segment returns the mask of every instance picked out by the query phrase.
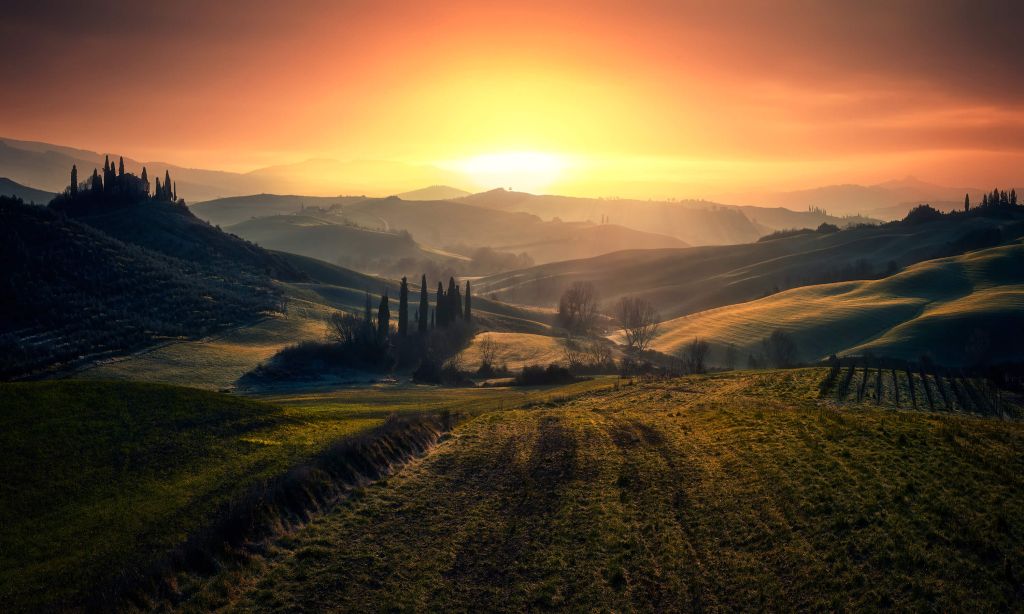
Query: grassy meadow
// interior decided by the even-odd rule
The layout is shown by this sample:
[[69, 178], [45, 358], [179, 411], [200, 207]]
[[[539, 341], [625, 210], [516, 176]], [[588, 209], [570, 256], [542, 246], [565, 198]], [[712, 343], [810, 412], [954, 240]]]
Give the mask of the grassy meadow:
[[[153, 561], [211, 522], [218, 510], [259, 484], [305, 462], [338, 441], [381, 425], [389, 416], [449, 410], [468, 415], [547, 400], [552, 393], [546, 390], [477, 389], [453, 390], [426, 387], [353, 389], [327, 394], [308, 394], [258, 401], [199, 390], [156, 384], [64, 380], [0, 385], [0, 527], [0, 598], [11, 611], [34, 610], [45, 605], [77, 602], [93, 588], [114, 581], [120, 574]], [[600, 380], [578, 384], [561, 394], [609, 384]]]
[[1024, 565], [1024, 424], [959, 415], [898, 410], [891, 404], [822, 401], [818, 389], [824, 369], [778, 372], [743, 372], [601, 388], [517, 409], [486, 413], [460, 426], [428, 455], [294, 534], [278, 540], [264, 557], [214, 579], [186, 605], [186, 609], [273, 610], [517, 611], [547, 609], [631, 611], [770, 610], [1006, 610], [1019, 606]]

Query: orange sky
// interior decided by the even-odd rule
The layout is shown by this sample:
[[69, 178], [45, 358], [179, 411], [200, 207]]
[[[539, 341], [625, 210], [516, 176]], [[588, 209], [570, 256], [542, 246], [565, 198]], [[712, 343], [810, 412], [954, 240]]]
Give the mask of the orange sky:
[[[476, 156], [506, 152], [540, 152], [559, 161], [548, 190], [597, 195], [697, 196], [736, 189], [788, 189], [838, 182], [875, 182], [911, 174], [946, 185], [1020, 185], [1024, 167], [1024, 62], [1019, 57], [1024, 2], [910, 2], [515, 2], [503, 6], [481, 2], [319, 2], [183, 3], [163, 7], [42, 1], [14, 8], [0, 26], [0, 53], [17, 61], [0, 64], [5, 93], [0, 99], [0, 136], [52, 142], [190, 166], [242, 171], [315, 157], [387, 160], [457, 166]], [[478, 177], [482, 183], [504, 179], [493, 172]]]

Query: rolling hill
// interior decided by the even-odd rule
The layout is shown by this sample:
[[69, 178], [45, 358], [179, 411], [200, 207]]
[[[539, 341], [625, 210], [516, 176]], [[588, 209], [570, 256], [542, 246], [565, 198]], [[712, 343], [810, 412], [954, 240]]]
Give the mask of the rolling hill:
[[0, 268], [5, 283], [0, 287], [0, 309], [5, 315], [0, 321], [0, 341], [2, 345], [0, 371], [6, 379], [57, 366], [73, 364], [130, 351], [170, 338], [201, 336], [255, 320], [266, 312], [280, 309], [280, 297], [268, 278], [244, 263], [228, 266], [225, 261], [187, 260], [120, 240], [78, 220], [58, 214], [49, 208], [29, 205], [0, 196], [0, 218], [7, 237], [0, 247]]
[[965, 194], [969, 194], [973, 203], [979, 203], [984, 190], [966, 187], [946, 187], [922, 181], [913, 176], [867, 186], [854, 184], [833, 185], [786, 192], [760, 192], [731, 196], [727, 198], [797, 209], [820, 207], [844, 215], [862, 214], [887, 220], [901, 219], [910, 209], [919, 204], [927, 203], [943, 211], [962, 208]]
[[468, 257], [421, 248], [408, 233], [372, 230], [308, 215], [292, 214], [252, 219], [226, 228], [225, 230], [270, 249], [303, 255], [369, 273], [379, 273], [390, 272], [398, 262], [403, 260], [444, 262], [449, 260], [468, 261]]
[[689, 200], [668, 202], [621, 199], [598, 199], [533, 194], [498, 189], [465, 197], [458, 201], [504, 211], [517, 211], [531, 213], [546, 219], [559, 218], [566, 221], [605, 220], [640, 230], [673, 236], [693, 246], [748, 243], [775, 230], [798, 228], [816, 228], [824, 222], [843, 227], [856, 223], [874, 223], [870, 218], [840, 218], [817, 211], [795, 211], [780, 207], [734, 206], [705, 201]]
[[1019, 240], [1011, 244], [923, 262], [884, 279], [807, 286], [746, 303], [701, 312], [664, 322], [652, 349], [673, 354], [696, 336], [710, 341], [720, 362], [724, 344], [733, 343], [744, 358], [750, 353], [760, 353], [760, 341], [778, 328], [792, 334], [802, 360], [815, 361], [834, 353], [840, 355], [862, 355], [867, 353], [910, 360], [929, 353], [937, 363], [952, 366], [969, 366], [980, 358], [996, 363], [1024, 360], [1024, 245]]
[[667, 235], [640, 231], [618, 225], [583, 222], [544, 221], [538, 216], [526, 213], [500, 211], [454, 201], [407, 201], [394, 197], [383, 199], [369, 199], [356, 203], [333, 208], [333, 213], [340, 218], [365, 227], [408, 231], [420, 243], [459, 252], [478, 247], [488, 247], [502, 251], [527, 254], [538, 263], [597, 255], [617, 249], [636, 248], [681, 247], [686, 244]]
[[435, 200], [452, 200], [468, 196], [472, 193], [454, 187], [443, 185], [434, 185], [423, 188], [398, 194], [397, 196], [404, 200], [424, 201]]
[[189, 209], [199, 218], [217, 226], [230, 226], [255, 218], [298, 213], [307, 207], [328, 208], [334, 205], [361, 201], [366, 198], [362, 196], [321, 197], [292, 195], [258, 194], [245, 196], [228, 197], [192, 204]]
[[0, 177], [0, 196], [7, 196], [20, 199], [31, 204], [46, 204], [57, 194], [22, 185], [4, 177]]
[[485, 277], [477, 283], [479, 291], [510, 302], [549, 307], [555, 305], [564, 288], [575, 281], [592, 281], [607, 306], [624, 295], [637, 295], [651, 300], [664, 317], [672, 318], [698, 311], [753, 300], [783, 289], [844, 280], [877, 278], [912, 264], [1011, 241], [1024, 233], [1024, 209], [995, 216], [948, 217], [922, 224], [894, 223], [876, 227], [862, 227], [831, 233], [805, 231], [742, 245], [617, 252], [589, 259], [553, 263], [519, 271]]

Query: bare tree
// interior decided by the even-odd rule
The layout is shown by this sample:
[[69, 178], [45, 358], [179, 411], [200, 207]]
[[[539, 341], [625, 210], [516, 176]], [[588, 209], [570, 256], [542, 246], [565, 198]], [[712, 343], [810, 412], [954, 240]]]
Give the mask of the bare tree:
[[725, 348], [724, 361], [724, 366], [727, 370], [731, 370], [735, 369], [738, 359], [738, 354], [736, 345], [732, 343], [728, 343]]
[[612, 355], [612, 351], [609, 343], [602, 339], [592, 339], [587, 345], [585, 349], [588, 364], [599, 366], [605, 366], [614, 363]]
[[683, 360], [687, 372], [699, 374], [706, 372], [706, 365], [707, 357], [710, 351], [710, 346], [706, 340], [696, 337], [682, 350], [680, 358]]
[[595, 287], [591, 282], [575, 281], [563, 293], [560, 299], [558, 307], [558, 321], [564, 328], [572, 333], [585, 334], [593, 328], [596, 322], [598, 311], [597, 305], [598, 301], [598, 295]]
[[576, 369], [583, 366], [585, 358], [584, 346], [578, 339], [574, 338], [570, 335], [565, 338], [562, 348], [563, 353], [563, 357], [567, 365], [571, 369]]
[[494, 366], [497, 357], [498, 349], [497, 344], [490, 334], [483, 334], [481, 340], [477, 345], [481, 360], [481, 365], [487, 365]]
[[764, 353], [770, 365], [777, 368], [788, 368], [793, 366], [797, 363], [798, 355], [797, 347], [794, 339], [790, 334], [780, 329], [776, 329], [767, 337], [762, 340], [762, 345], [764, 349]]
[[365, 321], [359, 317], [349, 313], [339, 312], [335, 312], [331, 317], [329, 322], [328, 335], [337, 342], [347, 344], [354, 343], [359, 337], [365, 325]]
[[617, 317], [625, 335], [627, 346], [630, 351], [639, 352], [645, 351], [657, 333], [660, 323], [658, 314], [651, 303], [643, 298], [627, 296], [621, 298], [617, 306]]

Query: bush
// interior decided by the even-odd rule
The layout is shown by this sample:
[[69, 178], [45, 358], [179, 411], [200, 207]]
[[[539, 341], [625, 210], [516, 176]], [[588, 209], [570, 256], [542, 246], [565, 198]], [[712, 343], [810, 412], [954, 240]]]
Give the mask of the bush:
[[577, 381], [576, 377], [572, 374], [568, 368], [553, 363], [545, 367], [537, 365], [529, 366], [524, 366], [520, 374], [515, 377], [514, 384], [521, 386], [550, 385], [571, 383]]

